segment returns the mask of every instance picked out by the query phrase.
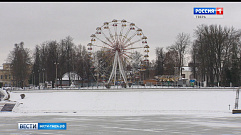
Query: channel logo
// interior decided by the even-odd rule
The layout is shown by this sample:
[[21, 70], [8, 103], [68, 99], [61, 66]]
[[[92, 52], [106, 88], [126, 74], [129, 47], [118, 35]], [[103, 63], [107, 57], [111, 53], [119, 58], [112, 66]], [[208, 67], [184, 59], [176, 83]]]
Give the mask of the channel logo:
[[207, 8], [201, 7], [195, 7], [193, 8], [194, 18], [223, 18], [223, 7], [211, 7]]
[[67, 128], [67, 127], [66, 123], [18, 123], [18, 129], [23, 130], [66, 130]]

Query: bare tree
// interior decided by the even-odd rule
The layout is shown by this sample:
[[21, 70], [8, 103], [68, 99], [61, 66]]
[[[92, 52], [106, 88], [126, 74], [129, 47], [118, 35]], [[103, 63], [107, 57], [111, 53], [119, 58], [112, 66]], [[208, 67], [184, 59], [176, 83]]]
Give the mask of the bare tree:
[[[70, 76], [70, 72], [73, 72], [75, 70], [74, 67], [74, 62], [75, 52], [74, 48], [75, 46], [73, 42], [73, 38], [69, 36], [65, 37], [67, 38], [61, 40], [59, 43], [58, 48], [60, 57], [59, 55], [59, 65], [61, 68], [59, 72], [59, 73], [61, 76], [65, 74], [66, 73], [68, 73], [69, 79], [69, 86], [71, 83]], [[62, 78], [60, 78], [61, 81], [60, 82], [62, 85]]]
[[164, 71], [164, 75], [175, 75], [175, 67], [177, 67], [179, 61], [178, 52], [174, 49], [168, 49], [167, 53], [165, 55]]
[[33, 77], [32, 81], [34, 81], [31, 83], [35, 85], [33, 86], [38, 85], [39, 85], [40, 81], [39, 83], [39, 77], [40, 77], [38, 72], [39, 72], [41, 65], [41, 60], [40, 51], [40, 47], [37, 45], [36, 44], [34, 55], [33, 53], [34, 57], [33, 55], [34, 59], [34, 63], [32, 69], [32, 77]]
[[141, 66], [141, 61], [143, 61], [143, 56], [140, 52], [136, 51], [135, 52], [131, 54], [131, 58], [132, 62], [131, 60], [131, 66], [134, 72], [138, 71], [139, 68], [140, 70]]
[[179, 60], [178, 65], [178, 69], [181, 76], [182, 73], [182, 68], [181, 68], [183, 65], [184, 61], [184, 57], [186, 53], [186, 51], [189, 46], [191, 41], [190, 40], [190, 35], [185, 33], [179, 33], [176, 38], [177, 39], [174, 45], [173, 45], [168, 48], [176, 50], [178, 53]]
[[155, 67], [156, 75], [163, 75], [164, 73], [164, 66], [165, 62], [164, 64], [165, 57], [165, 53], [163, 49], [164, 48], [157, 47], [156, 50], [156, 66]]
[[[58, 63], [59, 63], [59, 54], [60, 56], [58, 49], [58, 43], [55, 41], [49, 41], [46, 47], [47, 47], [47, 55], [45, 56], [47, 60], [46, 63], [48, 65], [48, 69], [47, 67], [46, 72], [48, 76], [48, 81], [51, 81], [52, 83], [52, 87], [54, 87], [54, 85], [56, 78], [56, 69], [57, 71], [57, 78], [62, 78], [62, 75], [59, 74], [59, 70], [62, 68], [58, 65], [55, 64]], [[57, 70], [56, 68], [57, 66]]]

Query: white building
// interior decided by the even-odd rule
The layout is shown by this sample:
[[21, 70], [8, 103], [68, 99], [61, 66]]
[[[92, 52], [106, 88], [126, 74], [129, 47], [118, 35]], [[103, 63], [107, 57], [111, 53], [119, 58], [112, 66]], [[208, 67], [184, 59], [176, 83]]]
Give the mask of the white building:
[[[73, 72], [68, 72], [70, 73], [65, 73], [62, 77], [62, 86], [70, 86], [72, 83], [77, 84], [81, 81], [79, 80], [82, 80], [82, 78], [77, 74]], [[58, 79], [57, 85], [60, 85], [60, 81]], [[69, 81], [70, 79], [70, 83]]]
[[185, 67], [181, 67], [182, 69], [182, 74], [180, 73], [179, 75], [178, 70], [179, 72], [178, 67], [175, 67], [175, 73], [173, 73], [177, 76], [181, 76], [182, 80], [183, 79], [189, 80], [194, 78], [192, 77], [193, 75], [192, 74], [191, 67], [183, 66]]
[[182, 75], [181, 75], [183, 79], [191, 80], [192, 78], [192, 74], [191, 67], [182, 67]]
[[183, 86], [189, 86], [190, 84], [190, 80], [194, 79], [193, 78], [193, 75], [191, 69], [191, 67], [183, 66], [185, 67], [181, 67], [182, 69], [182, 74], [180, 73], [179, 75], [178, 70], [179, 72], [178, 67], [175, 67], [175, 74], [176, 76], [180, 76], [180, 77], [182, 81]]

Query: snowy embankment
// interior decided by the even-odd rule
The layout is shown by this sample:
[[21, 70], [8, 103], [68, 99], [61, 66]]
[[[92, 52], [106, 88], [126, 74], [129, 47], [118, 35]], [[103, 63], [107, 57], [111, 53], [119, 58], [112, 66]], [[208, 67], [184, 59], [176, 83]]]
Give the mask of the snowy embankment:
[[[18, 114], [64, 114], [62, 113], [77, 115], [75, 114], [86, 115], [140, 115], [161, 114], [165, 113], [172, 114], [198, 114], [196, 113], [203, 114], [218, 113], [231, 114], [232, 109], [234, 108], [234, 104], [236, 93], [236, 89], [214, 89], [210, 90], [206, 89], [189, 89], [185, 90], [171, 89], [173, 90], [167, 89], [121, 89], [117, 90], [43, 90], [21, 91], [14, 91], [10, 92], [10, 100], [17, 101], [21, 103], [14, 111], [11, 115]], [[25, 98], [21, 100], [20, 94], [25, 94]], [[230, 104], [230, 110], [228, 109]]]

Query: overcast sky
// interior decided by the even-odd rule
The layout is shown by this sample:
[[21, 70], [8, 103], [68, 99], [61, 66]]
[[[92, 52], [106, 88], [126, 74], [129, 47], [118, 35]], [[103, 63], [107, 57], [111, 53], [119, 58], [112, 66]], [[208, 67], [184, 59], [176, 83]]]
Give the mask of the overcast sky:
[[[63, 3], [4, 3], [0, 2], [0, 28], [1, 32], [0, 39], [0, 66], [5, 63], [9, 53], [14, 47], [14, 43], [19, 43], [23, 41], [26, 47], [33, 51], [35, 46], [44, 42], [45, 41], [54, 40], [58, 41], [68, 36], [72, 37], [76, 45], [80, 44], [85, 45], [90, 42], [90, 35], [96, 32], [96, 27], [102, 26], [104, 22], [109, 22], [115, 19], [120, 20], [124, 19], [130, 22], [135, 23], [137, 27], [142, 28], [144, 34], [148, 37], [148, 41], [150, 48], [150, 59], [155, 59], [155, 47], [166, 47], [171, 45], [175, 42], [177, 34], [182, 32], [190, 34], [193, 40], [193, 33], [199, 24], [208, 24], [206, 25], [215, 24], [230, 27], [232, 26], [237, 29], [241, 29], [241, 2], [217, 2], [219, 3], [211, 2], [203, 2], [199, 3], [193, 2], [173, 2], [169, 3], [159, 2], [152, 2], [148, 3], [144, 2], [136, 3], [138, 2], [119, 3], [107, 2], [93, 3], [95, 2]], [[224, 7], [224, 18], [220, 19], [195, 19], [193, 13], [193, 7]]]

